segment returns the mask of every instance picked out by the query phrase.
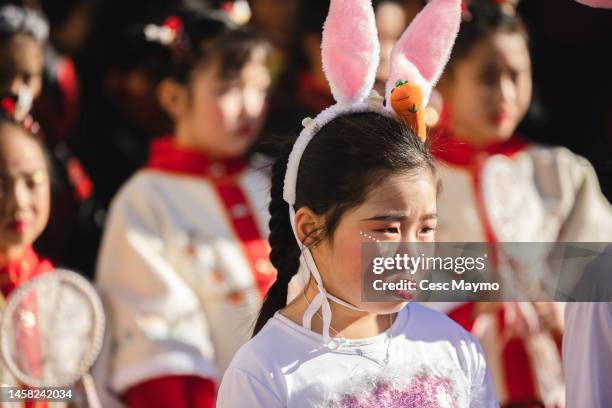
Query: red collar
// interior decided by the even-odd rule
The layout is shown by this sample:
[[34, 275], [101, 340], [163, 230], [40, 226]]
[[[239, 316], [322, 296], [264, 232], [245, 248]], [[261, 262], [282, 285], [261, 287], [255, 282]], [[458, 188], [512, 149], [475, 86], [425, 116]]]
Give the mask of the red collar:
[[200, 151], [178, 147], [172, 137], [164, 137], [153, 141], [151, 145], [149, 158], [147, 168], [171, 172], [196, 176], [217, 178], [236, 175], [243, 171], [246, 167], [246, 161], [242, 158], [234, 158], [217, 160], [213, 160], [204, 153]]
[[480, 148], [473, 146], [463, 138], [458, 137], [449, 130], [450, 116], [448, 108], [443, 106], [439, 127], [432, 130], [432, 140], [431, 144], [432, 152], [437, 158], [451, 164], [461, 166], [471, 166], [480, 163], [485, 159], [496, 154], [501, 154], [510, 157], [523, 150], [529, 145], [529, 142], [517, 135], [503, 142], [495, 142]]
[[0, 288], [6, 297], [15, 289], [34, 277], [43, 273], [49, 272], [54, 269], [50, 261], [40, 258], [32, 248], [28, 246], [21, 257], [10, 261], [6, 264], [0, 267]]

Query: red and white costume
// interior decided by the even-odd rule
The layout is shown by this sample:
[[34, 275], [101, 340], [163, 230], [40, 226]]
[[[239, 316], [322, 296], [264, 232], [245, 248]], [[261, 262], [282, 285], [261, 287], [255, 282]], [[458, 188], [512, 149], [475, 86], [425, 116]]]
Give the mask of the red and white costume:
[[[11, 260], [0, 267], [0, 313], [2, 312], [7, 298], [13, 291], [28, 281], [38, 276], [53, 271], [53, 266], [48, 260], [39, 258], [31, 247], [27, 247], [22, 256], [17, 259]], [[39, 361], [39, 340], [37, 326], [32, 327], [18, 327], [21, 344], [25, 352], [23, 355], [25, 361], [20, 362], [26, 366], [30, 363], [35, 364]], [[0, 407], [41, 408], [45, 408], [65, 405], [58, 403], [36, 402], [32, 401], [22, 402], [0, 402]], [[12, 387], [17, 386], [25, 387], [16, 380], [2, 360], [0, 360], [0, 385]], [[36, 300], [29, 297], [29, 307], [35, 314], [36, 306]], [[35, 372], [36, 367], [30, 367], [31, 372]]]
[[156, 399], [157, 406], [164, 406], [164, 401], [173, 406], [213, 406], [214, 390], [236, 350], [249, 338], [264, 295], [275, 279], [276, 271], [268, 260], [269, 250], [267, 235], [269, 182], [264, 170], [249, 167], [243, 159], [212, 161], [204, 153], [178, 148], [170, 137], [153, 142], [148, 166], [133, 176], [123, 187], [113, 201], [98, 261], [97, 284], [109, 308], [114, 349], [107, 386], [115, 393], [125, 397], [129, 406], [149, 406], [146, 400]]
[[[589, 162], [562, 147], [548, 147], [530, 143], [518, 137], [480, 149], [475, 148], [451, 134], [443, 127], [433, 131], [433, 151], [439, 160], [437, 167], [442, 186], [438, 201], [438, 229], [436, 240], [442, 242], [591, 242], [612, 240], [612, 208], [601, 192], [595, 172]], [[454, 305], [449, 315], [475, 334], [484, 348], [499, 402], [542, 401], [547, 407], [564, 406], [564, 388], [561, 364], [561, 334], [539, 329], [537, 315], [531, 303], [508, 303], [501, 304], [497, 312], [478, 315], [474, 312], [475, 304]], [[525, 321], [535, 322], [536, 334], [524, 336], [516, 334], [507, 322], [516, 321], [516, 316]]]

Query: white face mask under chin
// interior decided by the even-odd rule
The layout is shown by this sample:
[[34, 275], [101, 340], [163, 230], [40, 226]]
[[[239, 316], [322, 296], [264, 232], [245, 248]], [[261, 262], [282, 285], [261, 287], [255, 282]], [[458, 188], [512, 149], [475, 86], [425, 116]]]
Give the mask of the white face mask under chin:
[[321, 309], [323, 322], [322, 333], [325, 344], [330, 343], [331, 310], [329, 300], [355, 311], [364, 312], [366, 311], [343, 300], [336, 297], [325, 290], [322, 279], [315, 262], [310, 249], [303, 244], [299, 239], [295, 229], [295, 209], [290, 204], [290, 220], [293, 231], [301, 251], [303, 261], [310, 274], [314, 279], [317, 286], [318, 292], [312, 300], [306, 310], [303, 316], [302, 323], [303, 327], [310, 330], [313, 317], [319, 309]]

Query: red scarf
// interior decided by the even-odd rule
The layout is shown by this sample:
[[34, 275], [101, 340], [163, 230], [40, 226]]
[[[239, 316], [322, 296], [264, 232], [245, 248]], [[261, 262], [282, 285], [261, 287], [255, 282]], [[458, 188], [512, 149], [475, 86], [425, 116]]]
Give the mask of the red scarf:
[[39, 258], [32, 248], [28, 246], [19, 258], [9, 261], [0, 267], [0, 289], [5, 297], [9, 296], [11, 292], [23, 284], [36, 276], [49, 272], [53, 270], [53, 266], [49, 260]]
[[[2, 292], [0, 298], [7, 297], [16, 289], [34, 277], [53, 271], [53, 266], [50, 261], [40, 258], [29, 245], [20, 257], [9, 261], [0, 267], [0, 288]], [[38, 327], [28, 328], [18, 324], [17, 328], [21, 344], [21, 351], [26, 353], [21, 355], [22, 360], [21, 364], [28, 366], [28, 371], [39, 374], [42, 360], [40, 349], [40, 341]], [[27, 310], [31, 310], [35, 315], [38, 307], [35, 296], [27, 296], [23, 301], [22, 307], [27, 306]], [[26, 401], [24, 406], [27, 408], [45, 408], [49, 405], [45, 402]], [[26, 390], [30, 388], [22, 385], [22, 388]]]

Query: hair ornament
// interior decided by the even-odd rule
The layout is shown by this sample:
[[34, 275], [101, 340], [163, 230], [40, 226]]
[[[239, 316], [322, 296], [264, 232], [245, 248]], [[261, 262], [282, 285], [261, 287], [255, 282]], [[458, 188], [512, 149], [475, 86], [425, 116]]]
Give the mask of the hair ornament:
[[172, 16], [167, 18], [161, 26], [153, 24], [146, 25], [144, 29], [144, 33], [147, 40], [153, 42], [157, 42], [162, 45], [168, 47], [175, 45], [182, 31], [182, 20], [178, 17]]
[[190, 49], [190, 41], [184, 30], [183, 20], [177, 16], [170, 16], [165, 19], [162, 25], [151, 24], [147, 24], [144, 29], [144, 34], [147, 41], [156, 42], [172, 51], [173, 58], [177, 61], [189, 60], [192, 56]]
[[243, 25], [247, 24], [250, 20], [252, 16], [252, 11], [247, 0], [234, 0], [232, 1], [226, 1], [221, 4], [220, 10], [226, 13], [233, 22], [238, 25]]
[[29, 113], [31, 106], [31, 97], [28, 90], [21, 90], [18, 96], [16, 96], [11, 94], [0, 97], [0, 111], [2, 115], [20, 126], [25, 130], [35, 136], [40, 132], [40, 126]]

